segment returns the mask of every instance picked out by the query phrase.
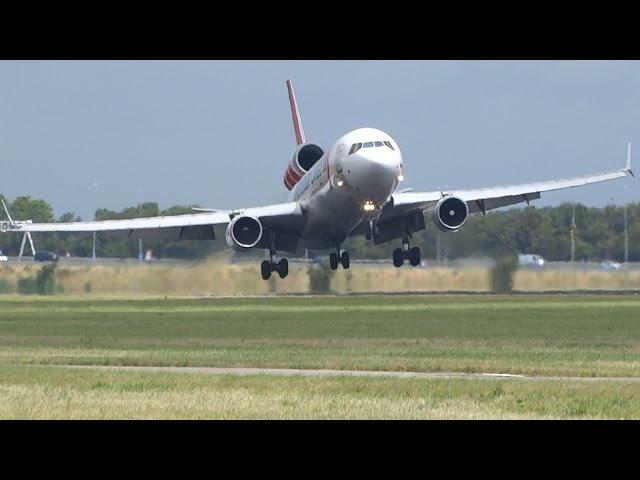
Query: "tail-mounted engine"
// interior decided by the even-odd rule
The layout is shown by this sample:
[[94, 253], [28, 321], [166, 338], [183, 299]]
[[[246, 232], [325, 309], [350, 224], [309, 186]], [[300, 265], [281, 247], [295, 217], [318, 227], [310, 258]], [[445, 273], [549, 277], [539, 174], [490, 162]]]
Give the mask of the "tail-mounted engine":
[[242, 215], [236, 217], [228, 224], [225, 237], [228, 245], [238, 250], [247, 250], [257, 245], [261, 239], [263, 234], [263, 230], [261, 222], [257, 218], [249, 216]]
[[454, 231], [459, 229], [466, 223], [469, 213], [467, 203], [459, 198], [454, 196], [446, 196], [437, 203], [434, 212], [434, 222], [439, 230], [445, 232]]
[[318, 160], [323, 156], [324, 152], [322, 148], [319, 145], [311, 143], [305, 143], [297, 147], [287, 168], [284, 175], [284, 183], [287, 189], [291, 190]]

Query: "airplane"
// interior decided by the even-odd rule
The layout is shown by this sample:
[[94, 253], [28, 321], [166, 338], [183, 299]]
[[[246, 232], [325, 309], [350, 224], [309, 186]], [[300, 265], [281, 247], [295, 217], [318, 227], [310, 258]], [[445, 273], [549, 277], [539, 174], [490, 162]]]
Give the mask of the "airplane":
[[433, 221], [441, 232], [454, 232], [463, 227], [471, 214], [482, 213], [498, 208], [539, 199], [544, 192], [585, 185], [634, 175], [631, 168], [631, 143], [628, 144], [626, 167], [617, 170], [563, 179], [530, 183], [461, 190], [420, 192], [396, 189], [404, 179], [404, 161], [399, 145], [390, 135], [376, 128], [360, 128], [349, 132], [339, 138], [325, 151], [319, 144], [307, 141], [292, 81], [286, 80], [296, 145], [283, 177], [284, 184], [289, 192], [288, 201], [284, 203], [233, 210], [198, 208], [194, 214], [115, 220], [57, 223], [3, 222], [2, 231], [37, 232], [89, 232], [110, 231], [130, 237], [162, 237], [173, 240], [216, 240], [224, 238], [229, 246], [237, 250], [264, 249], [268, 257], [261, 264], [261, 277], [266, 280], [276, 271], [282, 279], [288, 275], [289, 266], [286, 257], [278, 260], [277, 252], [299, 254], [305, 250], [333, 250], [329, 256], [330, 269], [349, 269], [350, 253], [340, 248], [348, 237], [363, 235], [375, 245], [399, 239], [401, 244], [391, 252], [394, 266], [401, 267], [406, 261], [414, 267], [421, 263], [420, 247], [410, 245], [412, 234], [424, 229], [427, 221]]

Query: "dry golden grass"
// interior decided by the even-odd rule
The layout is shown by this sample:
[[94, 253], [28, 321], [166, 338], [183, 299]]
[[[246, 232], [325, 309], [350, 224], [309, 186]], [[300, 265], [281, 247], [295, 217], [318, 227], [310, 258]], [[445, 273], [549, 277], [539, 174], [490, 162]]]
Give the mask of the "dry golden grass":
[[613, 290], [640, 289], [640, 271], [590, 271], [568, 270], [518, 270], [514, 277], [514, 289], [520, 291], [578, 290], [596, 290], [600, 289]]
[[[281, 279], [275, 275], [267, 282], [261, 279], [258, 264], [239, 264], [231, 265], [218, 261], [209, 261], [194, 265], [133, 265], [111, 266], [100, 265], [92, 266], [58, 266], [55, 275], [56, 290], [61, 293], [75, 295], [93, 294], [114, 295], [245, 295], [276, 293], [309, 293], [308, 265], [291, 264], [288, 278]], [[332, 278], [331, 289], [336, 292], [377, 292], [430, 291], [487, 291], [489, 287], [488, 269], [478, 268], [459, 270], [448, 268], [398, 269], [387, 267], [354, 266], [350, 270], [337, 270]], [[7, 282], [6, 293], [16, 293], [18, 279], [33, 276], [41, 265], [20, 264], [0, 269], [0, 277]]]
[[414, 291], [418, 292], [437, 291], [488, 291], [490, 283], [488, 270], [484, 268], [473, 268], [462, 270], [442, 267], [430, 268], [416, 268], [372, 267], [361, 266], [346, 271], [338, 269], [332, 281], [331, 288], [337, 292], [399, 292]]
[[[308, 264], [290, 264], [290, 273], [286, 279], [279, 279], [276, 274], [267, 282], [261, 280], [258, 263], [229, 264], [220, 260], [211, 260], [193, 265], [142, 264], [135, 265], [58, 266], [55, 274], [56, 292], [68, 295], [163, 295], [194, 296], [259, 295], [273, 293], [309, 293]], [[352, 269], [335, 271], [330, 288], [335, 292], [405, 292], [490, 291], [490, 269], [480, 267], [457, 269], [444, 267], [408, 268], [397, 269], [390, 266], [353, 265]], [[521, 269], [514, 274], [514, 290], [519, 291], [623, 289], [640, 289], [640, 271], [579, 271], [558, 269], [538, 270]], [[41, 265], [28, 263], [0, 266], [0, 280], [3, 293], [16, 293], [19, 279], [29, 277], [34, 278]]]
[[[76, 295], [92, 293], [112, 295], [211, 295], [258, 294], [289, 292], [304, 293], [308, 291], [308, 277], [305, 268], [292, 268], [288, 277], [283, 279], [273, 277], [267, 283], [261, 279], [258, 265], [230, 265], [217, 261], [210, 261], [192, 265], [173, 265], [151, 264], [111, 266], [102, 265], [90, 266], [60, 266], [56, 269], [55, 278], [56, 290], [61, 293]], [[0, 275], [8, 284], [8, 292], [16, 292], [18, 279], [35, 275], [41, 265], [22, 264], [1, 269]]]

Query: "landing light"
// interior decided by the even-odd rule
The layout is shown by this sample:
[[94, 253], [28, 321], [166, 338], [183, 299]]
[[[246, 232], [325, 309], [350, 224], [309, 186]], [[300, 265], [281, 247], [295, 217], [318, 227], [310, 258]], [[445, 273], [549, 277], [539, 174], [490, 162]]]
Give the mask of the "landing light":
[[404, 176], [401, 174], [399, 174], [397, 178], [399, 180], [397, 181], [402, 181], [404, 180]]
[[368, 201], [364, 203], [363, 208], [364, 211], [370, 212], [374, 210], [375, 210], [375, 206], [372, 201]]

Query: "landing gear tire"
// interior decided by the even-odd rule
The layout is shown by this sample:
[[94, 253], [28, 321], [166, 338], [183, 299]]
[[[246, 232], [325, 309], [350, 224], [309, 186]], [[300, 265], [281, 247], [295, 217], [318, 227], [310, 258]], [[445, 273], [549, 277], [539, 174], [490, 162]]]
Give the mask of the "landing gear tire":
[[288, 260], [284, 258], [283, 258], [278, 262], [277, 267], [277, 271], [280, 277], [281, 278], [285, 278], [288, 274]]
[[349, 254], [347, 251], [343, 251], [340, 257], [340, 262], [342, 265], [344, 269], [349, 269], [350, 265], [350, 259]]
[[329, 256], [329, 261], [331, 270], [337, 270], [339, 261], [338, 259], [338, 255], [335, 253], [331, 253]]
[[261, 273], [263, 280], [267, 280], [270, 278], [271, 274], [271, 264], [268, 260], [264, 260], [261, 264]]
[[421, 256], [419, 247], [414, 247], [409, 250], [408, 254], [408, 258], [411, 265], [415, 267], [416, 266], [420, 264], [421, 260]]
[[403, 265], [404, 261], [404, 251], [400, 248], [398, 248], [393, 251], [393, 263], [395, 267], [400, 267]]

